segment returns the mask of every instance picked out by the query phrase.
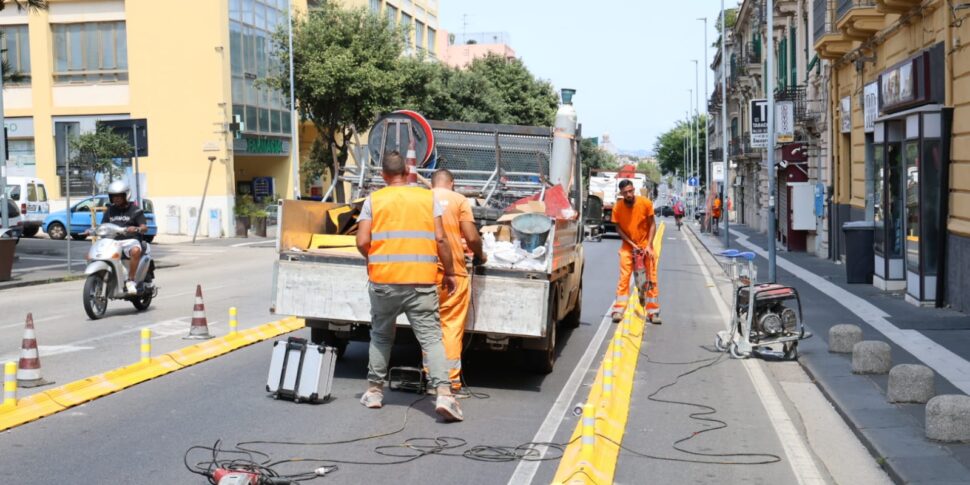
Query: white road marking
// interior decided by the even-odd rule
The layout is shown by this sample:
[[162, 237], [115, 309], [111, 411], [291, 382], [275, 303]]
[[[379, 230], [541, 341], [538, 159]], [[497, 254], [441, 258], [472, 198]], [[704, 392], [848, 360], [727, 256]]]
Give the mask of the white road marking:
[[[56, 315], [52, 316], [48, 316], [41, 318], [33, 318], [33, 322], [36, 324], [42, 322], [51, 321], [62, 317], [66, 315]], [[5, 329], [9, 328], [22, 327], [25, 325], [25, 320], [22, 321], [0, 325], [0, 329]]]
[[[66, 259], [63, 263], [59, 264], [55, 264], [39, 266], [35, 266], [26, 268], [12, 270], [12, 273], [18, 274], [38, 270], [42, 270], [59, 268], [63, 268], [67, 266]], [[85, 266], [87, 263], [84, 261], [73, 261], [71, 266]]]
[[260, 241], [241, 243], [234, 244], [229, 247], [242, 247], [258, 245], [262, 244], [266, 244], [275, 246], [275, 240], [269, 240], [265, 241]]
[[[603, 319], [584, 353], [553, 404], [532, 440], [534, 442], [551, 442], [554, 438], [557, 431], [564, 420], [567, 412], [571, 409], [577, 392], [584, 378], [597, 354], [608, 331], [612, 326], [612, 318], [608, 313]], [[539, 467], [542, 462], [535, 460], [520, 460], [509, 481], [509, 485], [518, 485], [531, 483]], [[539, 458], [543, 457], [545, 453], [542, 451]]]
[[49, 356], [74, 352], [85, 350], [91, 350], [95, 347], [83, 346], [61, 345], [48, 346], [46, 345], [38, 345], [38, 353], [42, 356]]
[[[825, 279], [781, 257], [775, 257], [778, 266], [833, 299], [889, 339], [920, 360], [965, 393], [970, 394], [970, 362], [928, 338], [919, 331], [900, 329], [887, 320], [890, 315], [863, 299]], [[750, 242], [746, 236], [739, 234], [738, 243], [763, 257], [767, 257], [767, 252], [758, 246]]]
[[[823, 476], [815, 464], [804, 438], [800, 435], [764, 372], [760, 361], [753, 359], [744, 359], [742, 363], [765, 409], [767, 415], [781, 443], [786, 456], [798, 483], [803, 485], [826, 484]], [[713, 277], [692, 243], [688, 240], [688, 247], [701, 269], [716, 306], [725, 323], [725, 327], [729, 330], [730, 313], [727, 305], [714, 285]]]

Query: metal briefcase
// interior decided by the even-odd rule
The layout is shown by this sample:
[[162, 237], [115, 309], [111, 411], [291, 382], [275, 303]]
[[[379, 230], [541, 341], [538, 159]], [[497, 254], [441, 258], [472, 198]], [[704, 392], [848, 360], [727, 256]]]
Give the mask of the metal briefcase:
[[334, 348], [307, 343], [306, 339], [291, 337], [284, 341], [274, 342], [266, 389], [278, 399], [286, 399], [298, 402], [322, 402], [330, 399], [336, 356]]

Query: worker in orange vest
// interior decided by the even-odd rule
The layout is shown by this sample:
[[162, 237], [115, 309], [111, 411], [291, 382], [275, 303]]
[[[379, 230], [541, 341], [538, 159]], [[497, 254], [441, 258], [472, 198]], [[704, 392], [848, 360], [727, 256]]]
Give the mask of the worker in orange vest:
[[715, 235], [719, 233], [719, 222], [722, 215], [722, 195], [718, 194], [713, 201], [712, 206], [712, 231]]
[[634, 267], [634, 257], [643, 257], [649, 281], [649, 289], [646, 294], [641, 296], [645, 301], [648, 315], [653, 323], [660, 324], [659, 293], [657, 285], [657, 261], [653, 242], [656, 232], [656, 225], [653, 204], [648, 198], [636, 195], [635, 188], [630, 180], [624, 179], [618, 185], [622, 199], [615, 204], [612, 213], [612, 219], [623, 242], [619, 254], [620, 275], [616, 292], [616, 298], [612, 311], [613, 322], [619, 322], [622, 318], [622, 313], [628, 301], [630, 292], [630, 280]]
[[357, 249], [367, 260], [371, 317], [368, 375], [369, 386], [360, 399], [367, 408], [382, 408], [383, 390], [396, 329], [395, 321], [402, 312], [406, 314], [424, 355], [431, 385], [437, 392], [435, 411], [447, 421], [460, 421], [464, 419], [461, 409], [451, 392], [442, 336], [437, 285], [440, 260], [444, 274], [440, 283], [446, 294], [454, 293], [456, 286], [454, 260], [443, 227], [442, 219], [443, 209], [428, 189], [408, 185], [405, 159], [396, 151], [384, 155], [382, 162], [382, 177], [388, 186], [375, 192], [365, 200], [358, 218]]
[[462, 386], [461, 364], [464, 331], [471, 300], [471, 280], [466, 266], [465, 255], [469, 249], [478, 264], [484, 264], [487, 260], [487, 256], [483, 251], [481, 238], [475, 223], [470, 203], [466, 197], [454, 191], [454, 177], [451, 171], [439, 168], [432, 176], [431, 183], [435, 198], [443, 208], [442, 225], [452, 253], [455, 278], [457, 285], [454, 292], [449, 293], [441, 283], [446, 273], [443, 264], [439, 262], [438, 272], [440, 312], [446, 361], [449, 367], [449, 378], [453, 395], [460, 398], [469, 396]]

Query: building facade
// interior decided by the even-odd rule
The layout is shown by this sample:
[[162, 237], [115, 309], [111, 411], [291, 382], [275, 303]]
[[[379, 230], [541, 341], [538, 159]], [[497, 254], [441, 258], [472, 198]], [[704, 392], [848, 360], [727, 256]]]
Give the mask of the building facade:
[[[832, 124], [833, 192], [833, 228], [846, 221], [868, 221], [874, 223], [874, 285], [886, 290], [905, 291], [906, 299], [916, 304], [947, 305], [970, 312], [970, 265], [964, 256], [970, 248], [970, 52], [959, 40], [970, 35], [968, 4], [941, 0], [905, 1], [816, 0], [816, 17], [825, 23], [814, 27], [821, 33], [814, 43], [819, 56], [829, 60], [830, 120]], [[845, 246], [836, 243], [834, 253], [845, 255]]]
[[[270, 199], [292, 193], [291, 116], [286, 97], [256, 82], [281, 68], [273, 53], [272, 33], [286, 22], [289, 8], [306, 9], [306, 0], [231, 0], [152, 2], [133, 0], [50, 0], [48, 11], [28, 12], [9, 7], [0, 12], [0, 24], [13, 68], [30, 75], [25, 81], [8, 86], [3, 91], [6, 126], [13, 140], [9, 173], [43, 177], [53, 198], [63, 198], [67, 187], [66, 163], [73, 155], [69, 139], [81, 133], [94, 131], [102, 121], [146, 119], [148, 154], [138, 160], [137, 192], [153, 200], [161, 233], [192, 233], [207, 179], [207, 199], [199, 233], [216, 237], [230, 233], [236, 194], [250, 193]], [[91, 185], [72, 182], [72, 196], [88, 195]], [[135, 182], [133, 162], [121, 161], [130, 181]], [[81, 180], [92, 175], [72, 171], [72, 179]]]
[[497, 55], [507, 59], [516, 59], [516, 54], [510, 45], [509, 34], [502, 32], [481, 32], [461, 34], [452, 34], [445, 31], [442, 40], [443, 44], [439, 48], [441, 62], [452, 67], [463, 68], [470, 64], [473, 60], [491, 55]]

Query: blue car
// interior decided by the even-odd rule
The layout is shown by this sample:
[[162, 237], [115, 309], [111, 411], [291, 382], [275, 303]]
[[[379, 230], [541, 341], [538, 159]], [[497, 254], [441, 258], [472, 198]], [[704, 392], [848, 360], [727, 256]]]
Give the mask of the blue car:
[[[76, 240], [82, 240], [87, 237], [82, 233], [92, 228], [91, 217], [93, 207], [96, 215], [95, 225], [100, 224], [106, 209], [109, 204], [108, 195], [104, 194], [82, 199], [71, 207], [70, 237]], [[68, 236], [66, 211], [53, 212], [44, 219], [43, 226], [44, 230], [51, 239], [62, 240]], [[152, 202], [148, 199], [142, 199], [144, 212], [147, 220], [148, 231], [144, 237], [145, 242], [152, 242], [157, 232]]]

